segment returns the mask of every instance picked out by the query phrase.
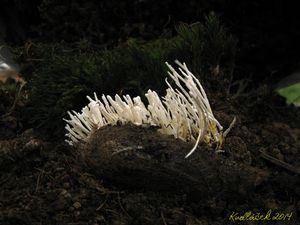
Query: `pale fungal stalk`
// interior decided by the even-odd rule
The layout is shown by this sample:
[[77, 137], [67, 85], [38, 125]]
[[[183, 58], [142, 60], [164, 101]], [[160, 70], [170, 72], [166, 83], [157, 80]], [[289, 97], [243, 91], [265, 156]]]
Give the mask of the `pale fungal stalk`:
[[147, 124], [159, 127], [159, 132], [187, 141], [195, 142], [193, 149], [188, 153], [186, 157], [190, 156], [196, 149], [200, 142], [204, 142], [208, 144], [216, 143], [219, 150], [222, 146], [223, 140], [235, 123], [235, 118], [227, 130], [223, 134], [223, 128], [214, 116], [205, 92], [199, 81], [188, 69], [185, 63], [181, 64], [177, 59], [175, 64], [179, 65], [179, 73], [170, 65], [166, 63], [170, 71], [168, 73], [176, 85], [174, 89], [166, 78], [167, 88], [165, 97], [160, 98], [156, 92], [149, 90], [145, 95], [149, 103], [147, 109], [139, 96], [132, 99], [129, 95], [122, 96], [124, 100], [117, 94], [114, 99], [110, 96], [106, 96], [102, 95], [102, 102], [94, 93], [94, 99], [87, 97], [90, 102], [87, 106], [82, 109], [81, 113], [73, 112], [68, 112], [70, 119], [68, 120], [64, 119], [67, 123], [66, 127], [68, 140], [66, 140], [71, 146], [80, 141], [86, 142], [93, 131], [107, 125], [114, 125], [118, 122], [124, 124], [130, 122], [137, 125]]
[[90, 102], [87, 106], [82, 109], [81, 114], [74, 111], [68, 112], [70, 119], [64, 119], [67, 123], [66, 127], [65, 127], [68, 132], [70, 132], [65, 135], [70, 139], [66, 140], [71, 146], [79, 141], [87, 141], [93, 129], [98, 129], [109, 124], [114, 125], [118, 122], [123, 124], [129, 122], [137, 125], [146, 124], [150, 124], [150, 114], [144, 105], [139, 96], [132, 100], [129, 95], [123, 96], [124, 102], [119, 95], [116, 95], [114, 101], [110, 96], [106, 96], [102, 95], [102, 103], [94, 92], [94, 99], [87, 96]]

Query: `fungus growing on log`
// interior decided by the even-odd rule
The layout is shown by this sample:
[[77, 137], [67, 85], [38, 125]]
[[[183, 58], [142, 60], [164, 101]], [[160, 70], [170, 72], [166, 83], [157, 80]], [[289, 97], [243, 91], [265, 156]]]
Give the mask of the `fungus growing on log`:
[[158, 126], [161, 133], [173, 136], [188, 142], [196, 143], [186, 157], [190, 156], [196, 149], [200, 142], [204, 142], [208, 144], [216, 143], [218, 150], [222, 148], [224, 138], [235, 123], [235, 118], [227, 130], [223, 133], [223, 128], [214, 116], [206, 94], [199, 80], [190, 72], [185, 63], [181, 64], [177, 59], [175, 62], [179, 66], [178, 72], [170, 65], [166, 62], [169, 69], [168, 73], [174, 82], [176, 86], [173, 88], [166, 78], [167, 87], [165, 96], [160, 98], [155, 91], [149, 90], [145, 95], [149, 103], [146, 107], [139, 96], [132, 99], [129, 95], [124, 95], [122, 99], [119, 95], [115, 95], [114, 99], [110, 96], [102, 95], [100, 100], [94, 92], [94, 99], [88, 96], [90, 103], [82, 109], [80, 113], [74, 111], [68, 112], [70, 119], [63, 119], [67, 122], [66, 129], [68, 132], [66, 135], [68, 139], [66, 141], [71, 145], [75, 145], [79, 142], [86, 142], [93, 131], [107, 125], [111, 125], [131, 123], [138, 125], [144, 124]]

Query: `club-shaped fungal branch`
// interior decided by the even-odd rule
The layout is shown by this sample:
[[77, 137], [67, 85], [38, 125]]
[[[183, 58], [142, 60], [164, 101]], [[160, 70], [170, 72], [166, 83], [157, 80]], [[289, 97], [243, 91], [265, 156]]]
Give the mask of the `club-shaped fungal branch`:
[[129, 95], [120, 96], [116, 94], [114, 99], [110, 96], [102, 96], [101, 101], [94, 92], [94, 99], [87, 97], [90, 102], [80, 113], [74, 111], [68, 112], [70, 119], [64, 119], [67, 123], [66, 127], [67, 133], [67, 141], [71, 146], [81, 141], [86, 142], [93, 131], [107, 125], [114, 125], [118, 123], [124, 124], [129, 122], [138, 125], [146, 124], [158, 126], [161, 133], [174, 136], [185, 141], [190, 141], [196, 143], [186, 157], [190, 156], [197, 148], [200, 142], [204, 142], [208, 144], [216, 143], [219, 149], [222, 147], [224, 138], [235, 123], [235, 118], [227, 130], [223, 134], [223, 128], [214, 116], [206, 94], [200, 82], [188, 69], [185, 63], [181, 64], [177, 59], [175, 62], [179, 66], [178, 72], [170, 65], [166, 63], [169, 69], [168, 74], [175, 84], [174, 87], [166, 80], [167, 87], [165, 97], [160, 98], [156, 92], [149, 90], [145, 95], [149, 103], [146, 108], [139, 96], [132, 99]]

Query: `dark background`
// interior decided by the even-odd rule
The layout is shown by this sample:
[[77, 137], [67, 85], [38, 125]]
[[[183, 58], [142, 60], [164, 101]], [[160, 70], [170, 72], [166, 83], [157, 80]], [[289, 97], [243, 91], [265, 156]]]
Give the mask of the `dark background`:
[[290, 1], [244, 1], [218, 0], [210, 1], [206, 0], [196, 1], [156, 1], [150, 0], [120, 1], [112, 0], [108, 1], [56, 0], [37, 0], [31, 1], [11, 0], [2, 0], [0, 10], [0, 39], [11, 45], [21, 45], [30, 39], [47, 42], [58, 42], [62, 40], [69, 42], [75, 42], [85, 38], [97, 46], [105, 48], [110, 48], [119, 44], [131, 37], [136, 37], [145, 40], [150, 40], [165, 34], [174, 32], [174, 26], [180, 22], [191, 23], [203, 20], [203, 16], [212, 10], [220, 16], [222, 21], [239, 40], [238, 45], [239, 49], [237, 54], [235, 76], [250, 76], [257, 81], [266, 77], [278, 79], [287, 75], [297, 69], [299, 62], [300, 21], [298, 9], [295, 4]]

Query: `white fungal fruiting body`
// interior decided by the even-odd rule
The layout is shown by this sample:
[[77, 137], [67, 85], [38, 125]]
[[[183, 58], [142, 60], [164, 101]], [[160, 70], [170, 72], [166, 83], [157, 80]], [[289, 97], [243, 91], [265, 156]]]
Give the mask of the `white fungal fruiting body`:
[[87, 97], [90, 102], [87, 106], [82, 109], [81, 114], [74, 111], [68, 113], [70, 117], [70, 120], [64, 119], [67, 122], [66, 129], [69, 133], [65, 135], [70, 139], [66, 140], [71, 146], [79, 141], [86, 141], [91, 133], [93, 129], [99, 129], [99, 128], [109, 124], [114, 125], [118, 122], [125, 123], [130, 122], [137, 125], [146, 124], [150, 123], [149, 118], [150, 118], [150, 114], [144, 105], [139, 97], [137, 97], [132, 100], [129, 95], [123, 96], [124, 102], [119, 95], [116, 95], [114, 101], [110, 96], [106, 96], [102, 95], [102, 103], [98, 98], [94, 92], [94, 99]]
[[[81, 113], [73, 112], [68, 112], [70, 119], [68, 120], [64, 119], [67, 123], [66, 127], [68, 140], [66, 140], [71, 146], [80, 141], [87, 141], [93, 129], [98, 129], [109, 124], [114, 125], [118, 122], [123, 124], [130, 122], [137, 125], [145, 124], [154, 125], [160, 127], [159, 131], [164, 134], [172, 135], [185, 141], [190, 141], [195, 142], [195, 146], [186, 157], [194, 152], [201, 141], [208, 143], [217, 143], [218, 146], [222, 146], [223, 138], [223, 129], [219, 122], [215, 119], [205, 92], [199, 81], [188, 69], [186, 65], [176, 61], [179, 66], [179, 73], [170, 65], [166, 63], [170, 71], [168, 73], [176, 85], [174, 89], [166, 79], [167, 86], [166, 97], [160, 98], [156, 92], [149, 90], [145, 95], [149, 103], [147, 109], [139, 96], [132, 99], [129, 95], [122, 96], [124, 100], [117, 94], [114, 99], [110, 96], [106, 96], [102, 95], [102, 102], [94, 93], [94, 99], [87, 97], [90, 102], [87, 106], [82, 109]], [[234, 120], [230, 128], [233, 126]], [[224, 133], [228, 133], [229, 129]]]

